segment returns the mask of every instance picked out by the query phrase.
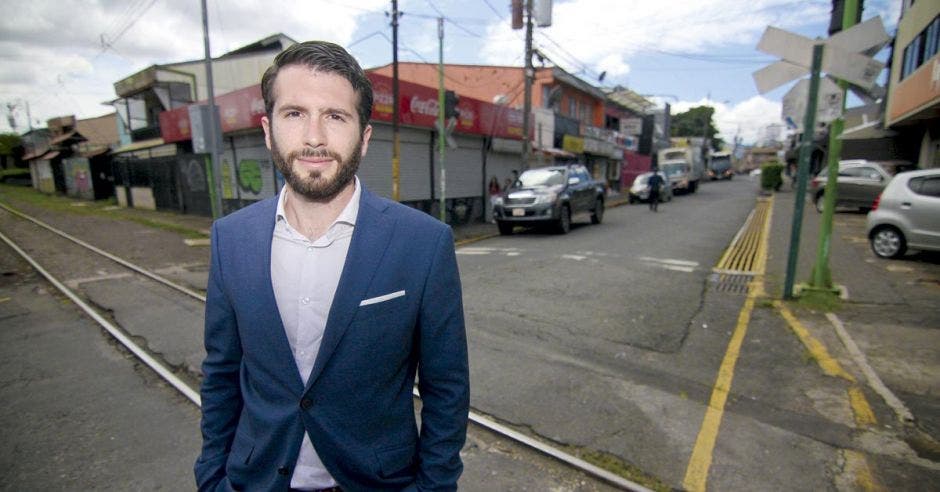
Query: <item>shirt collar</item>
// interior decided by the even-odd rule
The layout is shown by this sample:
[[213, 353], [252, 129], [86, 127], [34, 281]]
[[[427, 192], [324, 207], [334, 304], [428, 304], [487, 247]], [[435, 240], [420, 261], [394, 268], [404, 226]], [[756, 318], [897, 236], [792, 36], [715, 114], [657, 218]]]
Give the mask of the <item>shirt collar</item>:
[[[334, 220], [333, 224], [341, 222], [354, 226], [358, 217], [359, 205], [361, 194], [361, 186], [357, 175], [354, 178], [354, 192], [349, 202], [344, 208], [337, 218]], [[285, 208], [287, 184], [282, 187], [278, 197], [276, 212], [276, 222], [287, 222]]]

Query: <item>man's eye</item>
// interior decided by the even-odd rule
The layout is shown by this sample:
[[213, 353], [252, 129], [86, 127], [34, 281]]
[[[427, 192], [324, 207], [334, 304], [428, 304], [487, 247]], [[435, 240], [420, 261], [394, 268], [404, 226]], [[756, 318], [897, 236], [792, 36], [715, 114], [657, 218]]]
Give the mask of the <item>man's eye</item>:
[[285, 113], [285, 117], [288, 118], [296, 118], [301, 116], [301, 113], [298, 111], [289, 111]]
[[343, 115], [336, 113], [331, 113], [327, 115], [328, 118], [335, 121], [341, 121], [339, 122], [345, 121], [345, 117]]

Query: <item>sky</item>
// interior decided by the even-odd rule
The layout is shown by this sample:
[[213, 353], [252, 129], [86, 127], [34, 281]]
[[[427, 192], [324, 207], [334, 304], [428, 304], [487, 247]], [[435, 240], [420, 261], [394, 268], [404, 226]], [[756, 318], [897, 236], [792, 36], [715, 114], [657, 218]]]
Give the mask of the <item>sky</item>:
[[[755, 50], [762, 33], [769, 25], [811, 37], [827, 37], [831, 0], [554, 0], [551, 26], [534, 29], [534, 46], [554, 64], [598, 87], [622, 86], [672, 106], [673, 115], [699, 105], [713, 105], [720, 136], [729, 142], [738, 136], [746, 143], [755, 143], [781, 129], [781, 101], [789, 85], [760, 96], [750, 74], [777, 59]], [[113, 83], [151, 65], [204, 58], [201, 2], [197, 0], [35, 0], [8, 5], [0, 22], [0, 132], [11, 131], [10, 116], [21, 134], [28, 129], [27, 106], [34, 127], [43, 127], [48, 118], [73, 114], [82, 119], [114, 112], [105, 103], [115, 98]], [[391, 0], [207, 0], [211, 55], [216, 56], [279, 32], [297, 40], [324, 39], [346, 46], [365, 69], [392, 62]], [[509, 0], [400, 0], [399, 61], [437, 62], [439, 57], [437, 17], [444, 17], [444, 63], [523, 66], [524, 62], [524, 30], [511, 30]], [[895, 31], [902, 0], [866, 0], [863, 20], [880, 16], [889, 35]], [[890, 51], [886, 48], [877, 57], [883, 61]]]

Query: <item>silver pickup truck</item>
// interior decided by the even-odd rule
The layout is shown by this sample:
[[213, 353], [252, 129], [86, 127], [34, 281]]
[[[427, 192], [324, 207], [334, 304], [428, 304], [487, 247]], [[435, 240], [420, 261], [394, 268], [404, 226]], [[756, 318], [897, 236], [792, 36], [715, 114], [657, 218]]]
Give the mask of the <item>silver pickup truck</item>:
[[512, 234], [515, 225], [550, 225], [560, 234], [565, 234], [570, 230], [572, 219], [581, 216], [587, 216], [593, 224], [601, 223], [604, 211], [605, 190], [602, 184], [592, 179], [586, 168], [580, 164], [567, 164], [525, 170], [510, 187], [494, 200], [493, 217], [502, 235]]

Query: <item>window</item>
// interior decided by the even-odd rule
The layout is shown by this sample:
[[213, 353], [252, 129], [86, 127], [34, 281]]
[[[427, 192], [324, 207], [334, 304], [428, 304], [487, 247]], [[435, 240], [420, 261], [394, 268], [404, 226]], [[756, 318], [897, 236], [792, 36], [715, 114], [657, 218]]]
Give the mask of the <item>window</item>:
[[905, 78], [914, 72], [928, 60], [940, 51], [940, 16], [938, 16], [906, 46], [903, 52], [901, 71], [901, 79]]
[[925, 62], [935, 55], [940, 49], [938, 49], [938, 41], [940, 41], [940, 16], [937, 16], [930, 24], [926, 30], [926, 34], [925, 41], [923, 61]]
[[572, 118], [577, 118], [577, 101], [572, 97], [568, 97], [568, 116]]
[[917, 178], [912, 178], [909, 182], [909, 188], [917, 194], [940, 198], [940, 177], [919, 177]]

